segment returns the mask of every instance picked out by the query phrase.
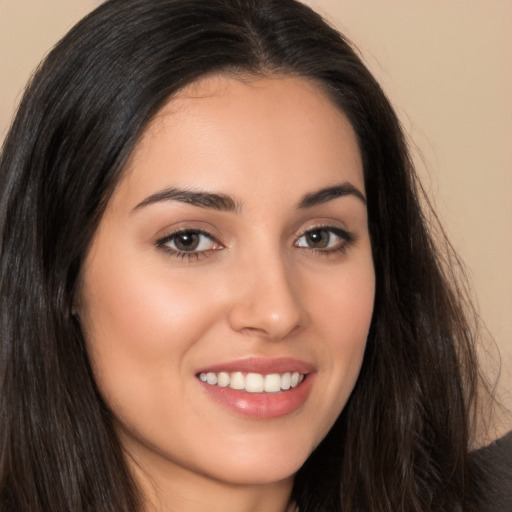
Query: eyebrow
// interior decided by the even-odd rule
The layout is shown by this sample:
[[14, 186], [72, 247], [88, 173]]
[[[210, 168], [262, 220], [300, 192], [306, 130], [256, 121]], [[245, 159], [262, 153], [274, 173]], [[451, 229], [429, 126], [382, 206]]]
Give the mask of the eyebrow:
[[320, 190], [306, 195], [301, 199], [298, 205], [298, 209], [304, 209], [323, 204], [337, 198], [348, 196], [356, 196], [365, 206], [367, 202], [366, 199], [362, 192], [349, 182], [345, 182], [341, 184], [329, 187]]
[[[132, 211], [137, 210], [146, 206], [161, 202], [170, 201], [176, 201], [192, 205], [197, 207], [222, 211], [242, 211], [242, 205], [235, 199], [228, 195], [218, 193], [202, 192], [172, 187], [167, 189], [163, 190], [149, 196], [135, 206]], [[307, 194], [298, 202], [298, 209], [305, 209], [322, 204], [341, 197], [350, 196], [355, 196], [366, 206], [366, 200], [364, 196], [355, 186], [348, 182], [341, 183], [343, 184], [328, 187], [312, 193]]]
[[134, 210], [156, 203], [166, 201], [177, 201], [203, 208], [225, 211], [237, 211], [241, 209], [240, 205], [230, 196], [223, 194], [195, 191], [172, 187], [151, 195], [135, 206]]

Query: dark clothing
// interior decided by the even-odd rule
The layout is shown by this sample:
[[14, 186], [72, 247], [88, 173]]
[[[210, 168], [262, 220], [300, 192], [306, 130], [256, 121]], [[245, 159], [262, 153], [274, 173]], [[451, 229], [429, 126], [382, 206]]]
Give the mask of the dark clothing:
[[473, 453], [473, 462], [482, 474], [484, 484], [482, 490], [482, 496], [483, 500], [481, 512], [512, 512], [512, 431], [506, 435], [487, 446]]

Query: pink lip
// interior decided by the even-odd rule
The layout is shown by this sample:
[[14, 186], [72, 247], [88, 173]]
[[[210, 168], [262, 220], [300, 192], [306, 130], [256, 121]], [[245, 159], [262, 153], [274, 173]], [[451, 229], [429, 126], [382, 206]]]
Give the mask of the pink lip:
[[243, 416], [262, 419], [269, 419], [281, 417], [292, 413], [301, 407], [306, 401], [312, 388], [316, 375], [314, 367], [308, 363], [290, 358], [272, 359], [250, 358], [217, 365], [202, 369], [198, 373], [218, 372], [225, 371], [229, 373], [239, 371], [245, 373], [256, 373], [265, 374], [291, 372], [299, 372], [307, 376], [296, 388], [275, 393], [250, 393], [245, 391], [211, 385], [198, 380], [199, 383], [210, 398], [230, 410]]
[[224, 371], [230, 373], [239, 371], [245, 373], [259, 373], [265, 375], [274, 373], [297, 372], [304, 374], [314, 373], [315, 369], [313, 365], [293, 358], [278, 358], [274, 359], [268, 358], [259, 358], [252, 357], [218, 364], [200, 369], [196, 374], [212, 372], [217, 373]]

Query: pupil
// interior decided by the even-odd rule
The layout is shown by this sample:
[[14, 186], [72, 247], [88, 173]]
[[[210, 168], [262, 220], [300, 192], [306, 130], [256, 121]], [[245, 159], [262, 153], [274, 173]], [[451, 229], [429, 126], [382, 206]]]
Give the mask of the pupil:
[[178, 250], [191, 251], [196, 249], [199, 243], [199, 235], [196, 233], [189, 232], [191, 233], [180, 233], [175, 239], [175, 245]]
[[324, 230], [315, 230], [308, 233], [306, 237], [309, 245], [318, 248], [324, 248], [328, 246], [329, 240], [329, 233]]

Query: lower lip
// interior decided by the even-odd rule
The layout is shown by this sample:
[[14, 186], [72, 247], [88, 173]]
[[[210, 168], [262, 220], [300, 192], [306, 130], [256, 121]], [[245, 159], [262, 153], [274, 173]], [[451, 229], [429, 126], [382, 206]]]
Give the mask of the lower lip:
[[241, 415], [253, 418], [267, 419], [276, 418], [290, 414], [297, 410], [306, 402], [312, 387], [314, 379], [314, 374], [308, 374], [306, 378], [295, 388], [275, 393], [250, 393], [245, 391], [211, 385], [199, 381], [209, 396], [222, 405], [231, 410]]

